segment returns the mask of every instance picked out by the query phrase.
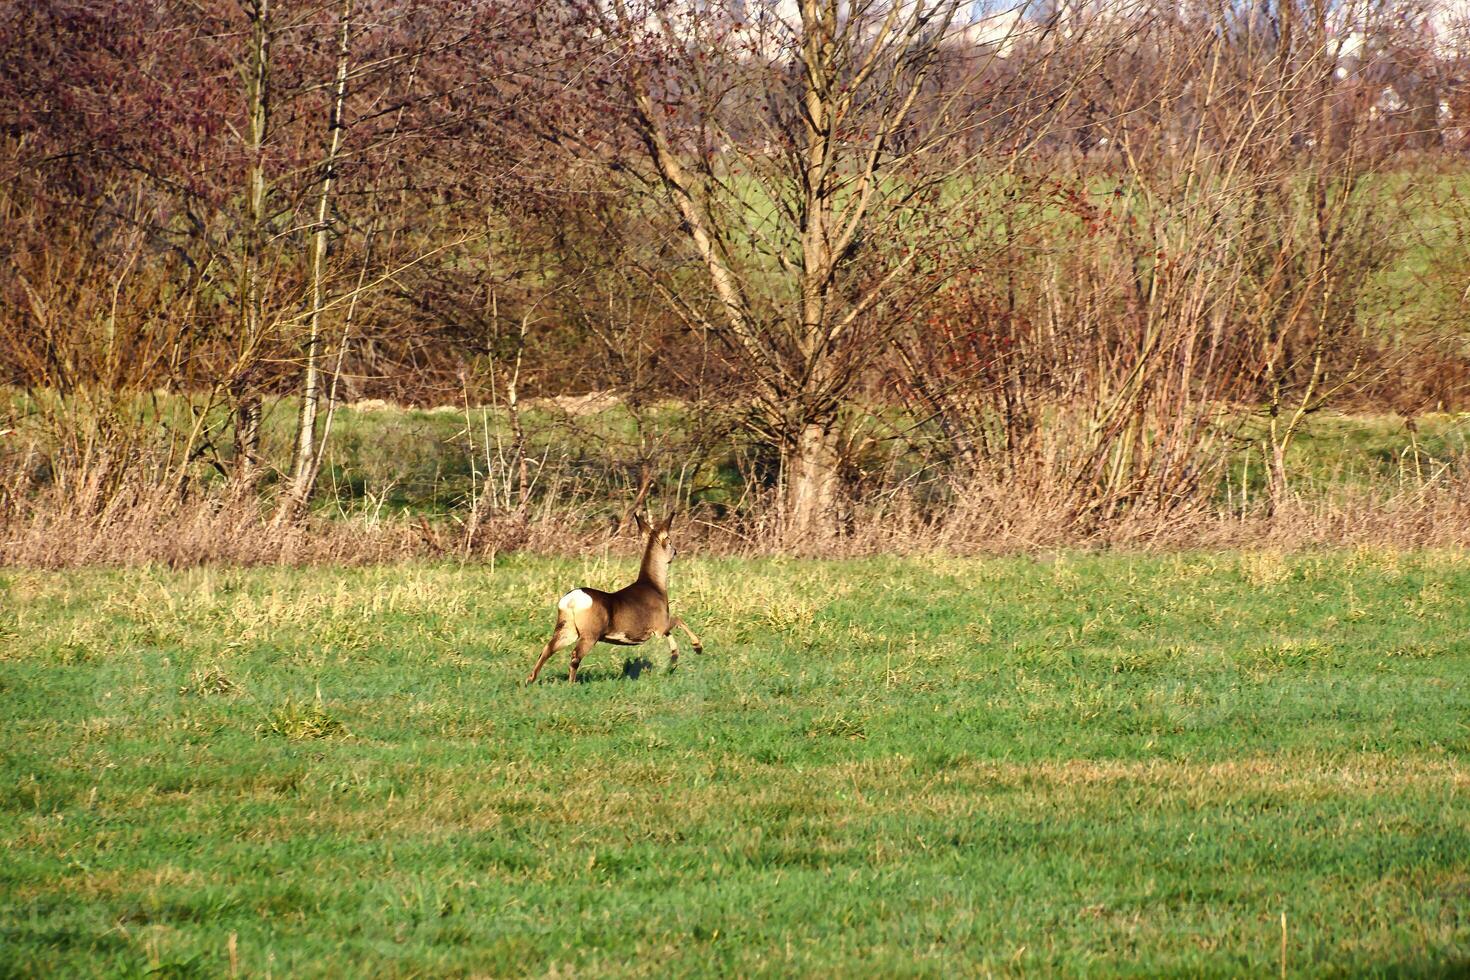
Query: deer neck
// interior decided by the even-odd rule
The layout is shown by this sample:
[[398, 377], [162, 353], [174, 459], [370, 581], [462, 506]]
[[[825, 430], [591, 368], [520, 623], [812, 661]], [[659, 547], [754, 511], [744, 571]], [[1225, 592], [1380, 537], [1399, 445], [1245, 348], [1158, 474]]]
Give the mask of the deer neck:
[[657, 558], [654, 553], [654, 541], [650, 539], [641, 562], [639, 580], [651, 585], [663, 594], [667, 595], [667, 587], [669, 562], [665, 559]]

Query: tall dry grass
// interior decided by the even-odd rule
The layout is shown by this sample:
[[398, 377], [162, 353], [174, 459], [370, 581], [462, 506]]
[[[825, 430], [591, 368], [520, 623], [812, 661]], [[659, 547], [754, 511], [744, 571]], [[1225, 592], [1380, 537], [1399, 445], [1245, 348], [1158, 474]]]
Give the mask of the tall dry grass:
[[182, 498], [162, 487], [142, 485], [110, 496], [100, 507], [61, 491], [47, 491], [18, 502], [12, 499], [0, 515], [0, 564], [52, 568], [92, 565], [160, 564], [174, 567], [207, 564], [298, 564], [384, 562], [431, 553], [413, 527], [399, 522], [315, 521], [277, 528], [256, 497], [225, 494]]
[[[710, 557], [790, 555], [825, 558], [942, 553], [961, 555], [1037, 554], [1074, 549], [1162, 550], [1242, 547], [1293, 550], [1365, 546], [1396, 549], [1470, 547], [1470, 460], [1460, 460], [1429, 479], [1387, 487], [1345, 487], [1260, 501], [1244, 508], [1209, 503], [1163, 510], [1137, 509], [1116, 520], [1084, 528], [1062, 520], [1069, 502], [1062, 496], [1052, 508], [1004, 483], [975, 481], [940, 507], [904, 489], [849, 503], [843, 533], [793, 541], [781, 518], [779, 497], [773, 492], [739, 512], [722, 516], [700, 507], [681, 513], [676, 529], [683, 553]], [[411, 560], [492, 561], [506, 553], [579, 555], [598, 552], [635, 556], [642, 544], [627, 528], [575, 507], [541, 507], [527, 514], [492, 513], [473, 523], [461, 516], [434, 520], [402, 515], [315, 516], [285, 525], [272, 520], [272, 508], [254, 496], [223, 492], [182, 497], [155, 487], [140, 486], [96, 508], [56, 491], [6, 499], [0, 510], [0, 566], [52, 568], [148, 565], [377, 564]]]

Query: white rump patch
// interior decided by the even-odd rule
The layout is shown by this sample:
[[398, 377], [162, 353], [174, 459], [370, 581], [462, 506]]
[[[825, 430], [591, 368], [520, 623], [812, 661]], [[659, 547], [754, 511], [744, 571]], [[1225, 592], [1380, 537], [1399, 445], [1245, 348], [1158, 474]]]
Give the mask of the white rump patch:
[[577, 589], [566, 594], [559, 600], [558, 608], [569, 613], [575, 613], [587, 610], [594, 604], [592, 598], [584, 591]]

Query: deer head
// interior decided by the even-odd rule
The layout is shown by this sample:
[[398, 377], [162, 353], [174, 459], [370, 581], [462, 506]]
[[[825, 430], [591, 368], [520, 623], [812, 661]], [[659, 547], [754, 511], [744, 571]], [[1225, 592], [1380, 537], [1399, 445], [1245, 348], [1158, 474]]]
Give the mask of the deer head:
[[676, 555], [676, 551], [672, 545], [670, 538], [670, 532], [674, 516], [672, 512], [661, 522], [655, 525], [645, 511], [634, 513], [639, 530], [647, 539], [645, 554], [645, 571], [650, 564], [666, 568]]

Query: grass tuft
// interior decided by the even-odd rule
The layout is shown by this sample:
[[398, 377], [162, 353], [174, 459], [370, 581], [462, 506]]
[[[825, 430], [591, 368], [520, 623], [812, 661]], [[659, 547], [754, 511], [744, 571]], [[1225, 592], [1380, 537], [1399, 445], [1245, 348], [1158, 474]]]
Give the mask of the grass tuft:
[[289, 698], [268, 714], [266, 720], [257, 727], [257, 735], [264, 737], [278, 737], [293, 741], [302, 740], [347, 737], [350, 733], [342, 722], [328, 714], [319, 697], [312, 702], [299, 702]]
[[203, 667], [194, 669], [187, 680], [179, 689], [180, 696], [208, 697], [237, 694], [241, 691], [240, 686], [217, 667]]

